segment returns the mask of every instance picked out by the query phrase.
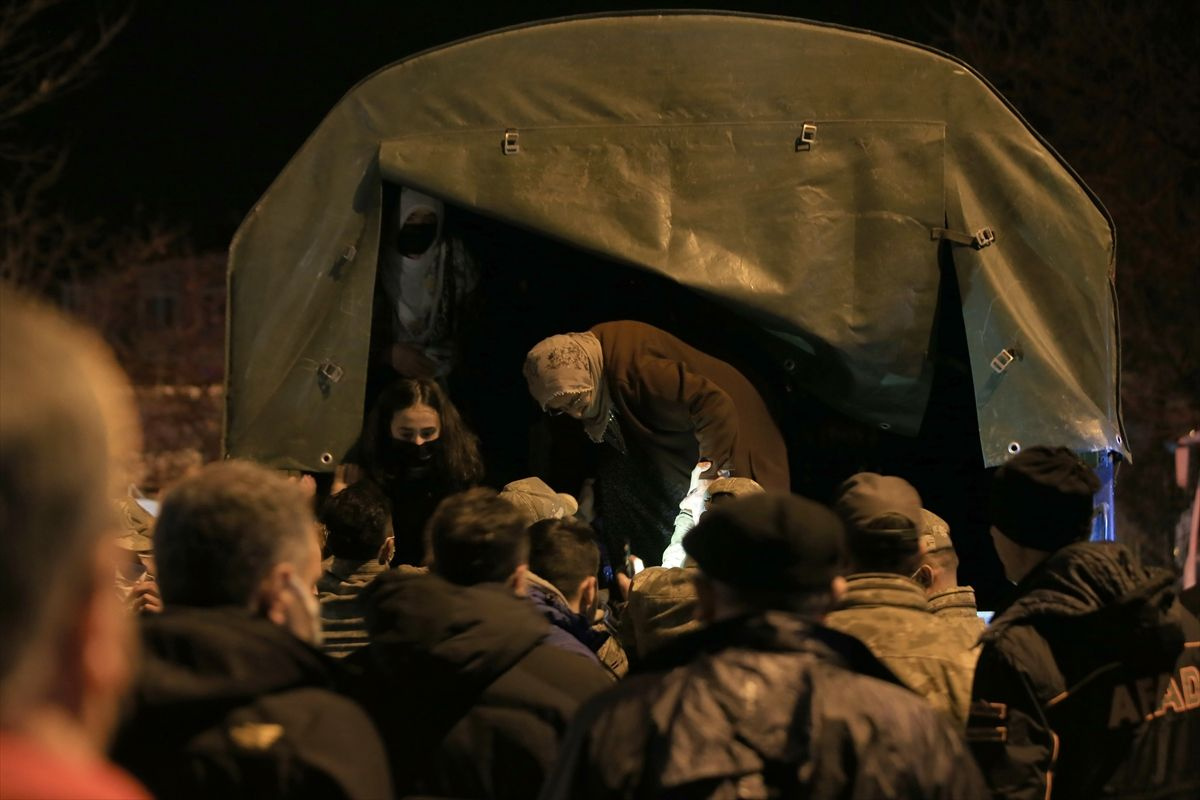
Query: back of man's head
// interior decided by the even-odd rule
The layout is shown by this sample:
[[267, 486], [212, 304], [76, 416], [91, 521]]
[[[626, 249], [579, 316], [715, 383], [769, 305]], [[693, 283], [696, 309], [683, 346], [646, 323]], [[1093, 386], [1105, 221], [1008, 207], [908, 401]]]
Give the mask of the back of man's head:
[[991, 485], [990, 512], [992, 526], [1018, 545], [1045, 552], [1052, 552], [1074, 542], [1086, 539], [1090, 533], [1094, 509], [1094, 496], [1101, 486], [1094, 472], [1066, 447], [1030, 446], [997, 469]]
[[944, 591], [953, 588], [957, 585], [957, 572], [959, 561], [951, 539], [949, 524], [938, 515], [926, 509], [921, 509], [920, 543], [922, 564], [925, 568], [921, 571], [927, 574], [927, 578], [918, 581], [926, 584], [927, 592]]
[[363, 480], [355, 483], [328, 498], [321, 511], [320, 520], [327, 530], [326, 549], [329, 554], [338, 558], [358, 560], [368, 560], [378, 557], [391, 529], [390, 510], [386, 496], [374, 481]]
[[529, 566], [530, 570], [552, 584], [570, 600], [577, 592], [581, 584], [589, 578], [595, 577], [599, 569], [599, 550], [594, 529], [584, 521], [569, 518], [565, 519], [545, 519], [531, 525], [529, 529], [530, 543]]
[[236, 606], [248, 607], [254, 604], [259, 587], [278, 563], [301, 563], [314, 545], [314, 524], [309, 502], [300, 486], [271, 469], [246, 461], [225, 461], [211, 464], [172, 488], [164, 500], [156, 525], [154, 548], [163, 605], [201, 607]]
[[752, 610], [780, 610], [801, 613], [821, 614], [827, 609], [834, 580], [840, 576], [844, 554], [845, 530], [838, 517], [825, 507], [808, 499], [788, 494], [765, 493], [736, 499], [708, 511], [684, 539], [683, 545], [705, 578], [717, 582], [732, 591], [742, 605]]
[[[0, 708], [4, 727], [19, 724], [24, 715], [41, 704], [69, 697], [82, 706], [85, 694], [113, 692], [119, 685], [99, 686], [95, 666], [114, 649], [124, 664], [124, 640], [91, 638], [101, 633], [123, 635], [123, 617], [112, 590], [116, 521], [110, 499], [121, 494], [130, 457], [139, 449], [140, 435], [127, 381], [108, 350], [94, 334], [0, 284], [0, 531]], [[109, 612], [117, 615], [106, 628]]]
[[447, 497], [438, 506], [426, 526], [427, 551], [432, 571], [449, 581], [461, 585], [472, 585], [485, 582], [506, 582], [528, 561], [529, 539], [524, 518], [519, 511], [489, 488], [476, 488]]
[[853, 475], [839, 487], [836, 510], [846, 524], [848, 548], [853, 570], [857, 573], [874, 572], [911, 575], [921, 566], [920, 530], [921, 526], [921, 498], [914, 488], [903, 479], [864, 472]]

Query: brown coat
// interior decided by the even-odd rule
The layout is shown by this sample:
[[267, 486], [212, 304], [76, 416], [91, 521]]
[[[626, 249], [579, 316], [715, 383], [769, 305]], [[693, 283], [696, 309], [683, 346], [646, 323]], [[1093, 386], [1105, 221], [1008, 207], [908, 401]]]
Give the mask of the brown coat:
[[691, 470], [701, 456], [714, 460], [714, 468], [707, 477], [715, 477], [716, 469], [731, 469], [734, 476], [752, 478], [770, 491], [789, 491], [790, 485], [786, 447], [782, 436], [755, 387], [731, 365], [705, 354], [660, 329], [635, 321], [618, 321], [599, 324], [590, 330], [601, 341], [605, 376], [623, 436], [637, 438], [642, 450], [680, 499], [686, 491]]

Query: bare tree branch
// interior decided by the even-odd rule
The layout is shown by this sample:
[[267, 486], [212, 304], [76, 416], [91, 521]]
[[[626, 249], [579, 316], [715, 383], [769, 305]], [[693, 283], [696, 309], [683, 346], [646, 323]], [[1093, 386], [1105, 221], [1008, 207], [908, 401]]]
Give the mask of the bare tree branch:
[[82, 85], [92, 74], [97, 59], [112, 43], [129, 21], [133, 6], [127, 6], [112, 19], [98, 11], [93, 28], [72, 30], [48, 41], [36, 29], [36, 24], [64, 0], [8, 0], [0, 17], [0, 128], [7, 126], [41, 106]]

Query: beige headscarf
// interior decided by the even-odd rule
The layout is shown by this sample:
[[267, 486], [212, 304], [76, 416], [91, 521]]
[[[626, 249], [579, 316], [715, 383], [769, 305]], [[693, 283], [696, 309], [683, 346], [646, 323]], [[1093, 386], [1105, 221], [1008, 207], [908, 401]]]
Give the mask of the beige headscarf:
[[592, 401], [582, 419], [585, 431], [594, 443], [604, 441], [604, 435], [612, 416], [611, 398], [603, 374], [603, 354], [599, 339], [589, 332], [554, 335], [545, 339], [531, 349], [527, 355], [523, 370], [531, 395], [544, 411], [550, 400], [565, 395], [593, 392]]

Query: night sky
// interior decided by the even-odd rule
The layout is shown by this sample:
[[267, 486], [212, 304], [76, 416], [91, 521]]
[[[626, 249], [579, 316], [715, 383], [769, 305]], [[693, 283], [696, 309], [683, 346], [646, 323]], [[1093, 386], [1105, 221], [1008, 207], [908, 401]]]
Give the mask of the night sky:
[[[78, 218], [100, 217], [116, 227], [136, 217], [186, 226], [199, 249], [223, 249], [243, 216], [329, 110], [356, 83], [379, 68], [424, 49], [504, 26], [574, 14], [648, 7], [632, 3], [523, 1], [518, 3], [444, 2], [207, 2], [174, 0], [139, 3], [128, 25], [98, 65], [90, 81], [31, 120], [38, 137], [70, 146], [70, 162], [54, 194]], [[928, 43], [931, 14], [944, 10], [945, 3], [792, 1], [723, 3], [724, 9], [786, 15], [867, 28]], [[85, 24], [92, 22], [99, 0], [68, 2], [69, 13]], [[696, 2], [659, 3], [650, 7], [697, 7]]]

